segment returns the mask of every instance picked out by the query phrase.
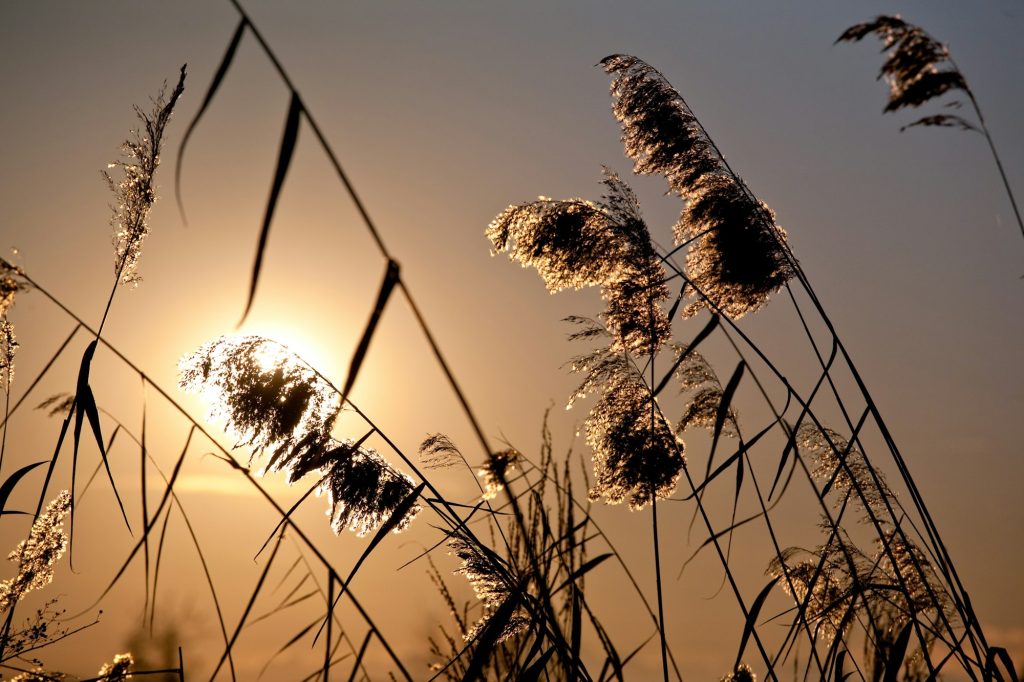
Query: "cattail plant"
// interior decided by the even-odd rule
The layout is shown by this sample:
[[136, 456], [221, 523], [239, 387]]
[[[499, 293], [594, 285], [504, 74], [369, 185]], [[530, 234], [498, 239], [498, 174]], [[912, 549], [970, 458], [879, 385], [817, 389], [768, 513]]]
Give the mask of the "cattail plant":
[[[943, 113], [927, 115], [901, 127], [901, 131], [917, 126], [951, 127], [967, 131], [981, 132], [988, 144], [1021, 231], [1024, 236], [1024, 223], [997, 150], [976, 98], [946, 45], [938, 41], [919, 26], [907, 22], [899, 16], [880, 15], [872, 21], [853, 25], [844, 31], [835, 42], [857, 42], [872, 34], [882, 41], [887, 56], [877, 76], [888, 83], [890, 90], [884, 112], [889, 113], [908, 108], [917, 108], [950, 93], [959, 92], [966, 96], [976, 116], [975, 123], [957, 114]], [[962, 103], [954, 99], [944, 104], [948, 108], [960, 108]]]

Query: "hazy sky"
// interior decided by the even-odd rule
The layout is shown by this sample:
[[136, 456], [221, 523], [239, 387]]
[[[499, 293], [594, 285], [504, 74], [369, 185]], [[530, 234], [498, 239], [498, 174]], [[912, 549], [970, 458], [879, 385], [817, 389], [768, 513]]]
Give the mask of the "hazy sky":
[[[1024, 243], [984, 141], [979, 135], [932, 129], [898, 132], [914, 115], [882, 115], [887, 86], [874, 80], [882, 58], [878, 43], [832, 46], [842, 29], [881, 13], [901, 13], [947, 43], [981, 104], [1012, 185], [1024, 194], [1024, 5], [1015, 0], [830, 3], [804, 2], [312, 2], [244, 3], [298, 87], [368, 207], [491, 440], [535, 451], [544, 410], [552, 405], [555, 448], [589, 459], [583, 439], [574, 437], [587, 409], [561, 410], [576, 381], [563, 366], [572, 354], [562, 317], [600, 311], [596, 292], [548, 294], [536, 274], [489, 253], [484, 228], [507, 205], [543, 196], [598, 198], [602, 163], [634, 182], [656, 240], [667, 245], [680, 207], [659, 178], [631, 178], [609, 107], [608, 77], [592, 65], [610, 53], [631, 52], [658, 67], [680, 90], [738, 173], [771, 206], [886, 419], [941, 530], [991, 640], [1024, 659], [1022, 381]], [[189, 76], [157, 177], [162, 191], [142, 255], [140, 289], [119, 291], [105, 336], [174, 394], [178, 358], [220, 334], [233, 332], [244, 307], [256, 241], [288, 105], [288, 92], [251, 36], [246, 36], [221, 90], [191, 139], [182, 170], [187, 227], [174, 206], [173, 177], [181, 135], [197, 109], [238, 20], [229, 2], [7, 2], [0, 7], [0, 245], [20, 249], [16, 262], [87, 321], [98, 323], [113, 275], [107, 190], [98, 176], [134, 123], [133, 112], [187, 61]], [[264, 333], [287, 343], [340, 382], [374, 300], [384, 264], [309, 130], [304, 127], [276, 214], [256, 302], [242, 332]], [[352, 398], [410, 454], [428, 433], [447, 432], [475, 462], [482, 456], [406, 305], [396, 298], [388, 308]], [[183, 502], [192, 504], [214, 564], [224, 578], [230, 624], [259, 571], [250, 558], [273, 525], [273, 513], [198, 444], [185, 472]], [[689, 679], [710, 679], [730, 666], [738, 630], [730, 594], [715, 594], [721, 572], [710, 561], [691, 567], [671, 589], [670, 639]], [[354, 585], [412, 661], [444, 608], [417, 566], [393, 571], [437, 535], [425, 523], [407, 537], [395, 538]], [[131, 547], [127, 531], [112, 520], [110, 489], [99, 481], [82, 509], [83, 547], [72, 576], [65, 566], [51, 589], [70, 596], [70, 612], [85, 608]], [[140, 571], [108, 601], [105, 622], [55, 650], [53, 660], [87, 673], [118, 651], [139, 610]], [[22, 345], [15, 399], [74, 325], [41, 296], [30, 292], [11, 313]], [[787, 302], [781, 299], [740, 325], [773, 355], [796, 386], [813, 381], [814, 368]], [[98, 402], [136, 429], [141, 419], [140, 381], [107, 356], [98, 357]], [[179, 523], [165, 588], [182, 610], [209, 611], [202, 575]], [[640, 581], [652, 595], [648, 518], [615, 507], [599, 513], [636, 561]], [[48, 457], [59, 424], [35, 414], [12, 422], [10, 456], [20, 464]], [[148, 390], [147, 417], [164, 462], [173, 462], [187, 430]], [[702, 537], [686, 537], [690, 508], [670, 517], [665, 564], [670, 581]], [[346, 567], [366, 541], [329, 535], [318, 499], [301, 519]], [[83, 336], [38, 390], [38, 398], [72, 389]], [[474, 487], [466, 475], [442, 476], [452, 495], [470, 499]], [[755, 591], [769, 555], [758, 545], [748, 551]], [[210, 616], [182, 614], [183, 627], [218, 635]], [[114, 471], [137, 477], [137, 452], [125, 447]], [[709, 351], [727, 376], [735, 361], [722, 346]], [[0, 547], [13, 546], [22, 530], [5, 520]], [[675, 326], [684, 341], [697, 333], [702, 320]], [[268, 485], [283, 501], [296, 498], [277, 478]], [[124, 483], [129, 504], [138, 505], [138, 483]], [[627, 638], [633, 614], [614, 625]], [[281, 642], [270, 631], [251, 641]], [[202, 405], [183, 399], [197, 417]]]

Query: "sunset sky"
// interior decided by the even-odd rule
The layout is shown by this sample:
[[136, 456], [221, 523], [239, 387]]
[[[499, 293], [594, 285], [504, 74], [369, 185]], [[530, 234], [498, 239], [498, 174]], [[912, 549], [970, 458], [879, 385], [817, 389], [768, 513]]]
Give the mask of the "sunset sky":
[[[667, 246], [681, 205], [659, 178], [633, 176], [610, 111], [609, 77], [593, 65], [611, 53], [633, 53], [657, 67], [684, 96], [733, 167], [772, 209], [888, 424], [952, 555], [990, 641], [1024, 663], [1024, 433], [1024, 242], [988, 148], [979, 134], [937, 129], [900, 130], [917, 112], [882, 115], [887, 87], [874, 79], [882, 60], [877, 41], [832, 45], [849, 24], [896, 12], [947, 44], [982, 107], [1012, 187], [1024, 201], [1024, 4], [1011, 0], [830, 3], [802, 2], [339, 2], [243, 3], [293, 80], [372, 216], [491, 442], [535, 453], [548, 407], [556, 454], [591, 460], [580, 428], [589, 405], [562, 410], [578, 380], [564, 364], [582, 350], [567, 343], [567, 314], [595, 315], [602, 305], [597, 291], [547, 293], [537, 274], [490, 252], [484, 229], [505, 206], [545, 196], [599, 198], [602, 163], [635, 187], [655, 241]], [[249, 34], [181, 160], [177, 152], [239, 19], [230, 2], [8, 2], [0, 6], [0, 252], [92, 325], [98, 324], [114, 276], [107, 190], [100, 175], [151, 96], [187, 62], [188, 76], [157, 175], [160, 197], [141, 256], [139, 289], [118, 291], [104, 336], [200, 419], [204, 405], [176, 389], [178, 359], [223, 333], [260, 333], [287, 344], [340, 385], [374, 302], [386, 265], [307, 125], [303, 126], [272, 226], [255, 304], [240, 328], [257, 240], [289, 102], [287, 89]], [[446, 432], [474, 464], [484, 456], [405, 301], [391, 299], [351, 397], [410, 456], [429, 433]], [[675, 580], [682, 564], [704, 539], [681, 503], [663, 521], [670, 614], [666, 630], [686, 679], [718, 679], [731, 666], [742, 621], [712, 557], [703, 556]], [[275, 522], [274, 512], [202, 443], [194, 444], [179, 486], [225, 594], [229, 627], [238, 617], [262, 565], [251, 560]], [[352, 587], [420, 674], [429, 660], [426, 639], [447, 616], [420, 563], [396, 569], [439, 538], [425, 516], [373, 556]], [[66, 595], [69, 614], [89, 607], [133, 546], [102, 474], [81, 507], [74, 570], [63, 564], [47, 596]], [[187, 655], [208, 672], [220, 637], [185, 526], [175, 519], [159, 610], [178, 622]], [[181, 451], [188, 425], [109, 353], [99, 351], [93, 373], [98, 404], [138, 431], [145, 396], [148, 436], [165, 471]], [[88, 675], [123, 649], [141, 614], [142, 571], [137, 565], [103, 604], [102, 623], [53, 648], [47, 664]], [[26, 292], [10, 312], [21, 346], [11, 401], [18, 399], [75, 324], [37, 292]], [[739, 322], [799, 388], [813, 384], [816, 367], [789, 301], [781, 294], [766, 309]], [[649, 518], [622, 507], [595, 512], [634, 563], [643, 589], [653, 596]], [[3, 470], [50, 457], [60, 421], [26, 409], [12, 421]], [[332, 536], [319, 499], [308, 502], [298, 518], [346, 571], [367, 543], [350, 533]], [[72, 389], [86, 338], [81, 332], [24, 406]], [[138, 450], [125, 442], [111, 456], [127, 505], [139, 507]], [[762, 539], [738, 533], [733, 551], [751, 566], [745, 589], [755, 595], [770, 556]], [[604, 614], [628, 650], [644, 641], [630, 626], [643, 621], [629, 605]], [[250, 676], [283, 640], [280, 629], [252, 629]], [[467, 471], [439, 473], [446, 494], [471, 503], [476, 487]], [[724, 381], [737, 361], [722, 340], [707, 350]], [[277, 475], [264, 480], [286, 506], [299, 495]], [[0, 551], [15, 545], [25, 530], [5, 516]], [[180, 160], [187, 225], [174, 204], [174, 170]], [[322, 655], [305, 649], [281, 658], [305, 671]], [[587, 585], [614, 594], [621, 576], [610, 570]], [[636, 680], [660, 670], [654, 650], [637, 662]], [[755, 423], [764, 416], [752, 391], [738, 407]], [[705, 319], [675, 322], [678, 339], [692, 339]], [[338, 434], [359, 438], [365, 426], [346, 413]], [[16, 501], [27, 508], [42, 479], [36, 472]], [[793, 525], [815, 523], [795, 507], [779, 511]], [[91, 473], [98, 455], [83, 445], [81, 477]], [[433, 559], [443, 573], [457, 567], [441, 550]], [[473, 598], [461, 577], [451, 576], [464, 599]], [[283, 629], [298, 631], [304, 614]]]

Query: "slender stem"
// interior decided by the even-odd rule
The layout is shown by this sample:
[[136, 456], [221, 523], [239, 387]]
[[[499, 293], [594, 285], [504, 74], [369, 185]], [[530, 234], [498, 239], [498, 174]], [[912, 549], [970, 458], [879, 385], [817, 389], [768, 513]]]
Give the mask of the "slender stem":
[[[979, 105], [973, 93], [969, 87], [964, 87], [965, 91], [977, 116], [983, 134], [988, 144], [1009, 199], [1017, 222], [1023, 237], [1024, 235], [1024, 223], [1009, 181], [993, 140]], [[955, 70], [962, 73], [954, 60], [950, 56], [949, 61]]]
[[658, 616], [663, 676], [664, 681], [668, 682], [669, 677], [667, 655], [667, 645], [665, 631], [665, 626], [660, 558], [660, 548], [658, 528], [657, 505], [656, 496], [652, 494], [651, 510], [652, 514], [652, 526], [657, 593]]

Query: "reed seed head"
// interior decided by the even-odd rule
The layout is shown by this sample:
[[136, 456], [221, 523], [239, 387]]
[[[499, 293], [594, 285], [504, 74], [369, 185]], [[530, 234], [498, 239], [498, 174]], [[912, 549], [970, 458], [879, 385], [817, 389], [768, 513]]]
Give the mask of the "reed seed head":
[[666, 498], [673, 494], [684, 463], [682, 441], [676, 438], [671, 427], [658, 410], [653, 409], [651, 392], [639, 378], [631, 374], [623, 373], [613, 376], [604, 389], [604, 393], [591, 411], [586, 423], [587, 441], [593, 450], [595, 481], [588, 495], [593, 501], [602, 498], [610, 504], [618, 504], [628, 499], [630, 509], [638, 510], [653, 502], [655, 497]]
[[[964, 77], [952, 61], [947, 46], [937, 41], [920, 27], [906, 22], [898, 15], [892, 16], [880, 15], [872, 21], [853, 25], [841, 34], [836, 42], [855, 42], [873, 34], [883, 42], [883, 51], [889, 51], [877, 78], [886, 80], [890, 90], [884, 113], [893, 112], [906, 108], [915, 108], [943, 95], [957, 90], [970, 95], [970, 90]], [[923, 117], [900, 129], [916, 126], [958, 127], [964, 130], [977, 130], [976, 126], [962, 117], [950, 114], [940, 114]], [[954, 100], [948, 106], [960, 107], [960, 103]]]
[[130, 670], [134, 663], [134, 659], [131, 653], [114, 655], [112, 663], [105, 663], [98, 672], [98, 676], [106, 682], [123, 682], [131, 677]]
[[735, 319], [762, 307], [770, 295], [796, 274], [786, 248], [785, 231], [775, 223], [774, 213], [752, 195], [743, 182], [733, 173], [681, 95], [668, 82], [660, 72], [638, 58], [627, 55], [613, 55], [600, 62], [606, 72], [615, 75], [611, 84], [614, 117], [620, 122], [625, 153], [633, 160], [635, 173], [664, 175], [670, 189], [687, 203], [674, 230], [676, 245], [690, 244], [686, 262], [687, 276], [704, 297], [684, 308], [684, 315], [692, 316], [702, 307], [715, 308]]
[[6, 612], [11, 608], [30, 591], [44, 587], [52, 581], [54, 566], [67, 548], [67, 539], [63, 531], [63, 520], [70, 508], [70, 492], [62, 491], [46, 508], [33, 524], [28, 538], [20, 543], [8, 556], [9, 560], [18, 562], [19, 566], [18, 574], [13, 578], [0, 582], [0, 612]]
[[[181, 360], [179, 385], [185, 390], [204, 394], [210, 406], [210, 419], [225, 420], [227, 429], [242, 445], [252, 447], [251, 461], [259, 453], [269, 454], [264, 471], [285, 471], [289, 483], [294, 483], [307, 474], [316, 472], [323, 478], [318, 490], [329, 495], [331, 526], [337, 534], [346, 528], [362, 536], [382, 525], [415, 488], [412, 479], [386, 462], [375, 450], [350, 440], [337, 441], [331, 437], [332, 427], [341, 409], [340, 393], [303, 360], [279, 343], [257, 336], [218, 338]], [[403, 531], [422, 508], [414, 503], [398, 523], [394, 532]]]
[[511, 448], [491, 454], [483, 468], [478, 470], [478, 477], [483, 480], [484, 491], [481, 499], [488, 500], [495, 498], [500, 491], [505, 487], [504, 482], [509, 474], [522, 459], [522, 455], [515, 449]]
[[559, 201], [541, 197], [538, 201], [509, 207], [492, 221], [486, 233], [492, 242], [495, 253], [508, 250], [511, 258], [526, 266], [534, 267], [552, 293], [568, 288], [600, 286], [606, 305], [603, 318], [616, 346], [640, 354], [649, 354], [660, 349], [670, 333], [669, 322], [660, 305], [668, 296], [663, 267], [652, 244], [634, 193], [615, 173], [604, 168], [605, 193], [600, 203], [577, 198]]
[[19, 345], [16, 339], [13, 326], [4, 316], [0, 321], [0, 389], [8, 393], [14, 377], [14, 359]]
[[122, 177], [116, 181], [107, 170], [101, 172], [114, 196], [110, 223], [114, 231], [112, 242], [115, 248], [115, 272], [122, 284], [137, 286], [141, 279], [137, 272], [137, 266], [141, 253], [142, 242], [149, 232], [148, 217], [156, 198], [154, 176], [160, 161], [160, 150], [166, 128], [170, 120], [174, 107], [184, 88], [185, 70], [183, 65], [178, 82], [168, 97], [164, 86], [152, 103], [152, 110], [148, 112], [136, 106], [135, 111], [142, 124], [141, 129], [134, 129], [121, 147], [122, 157], [108, 165], [108, 169], [120, 168]]

